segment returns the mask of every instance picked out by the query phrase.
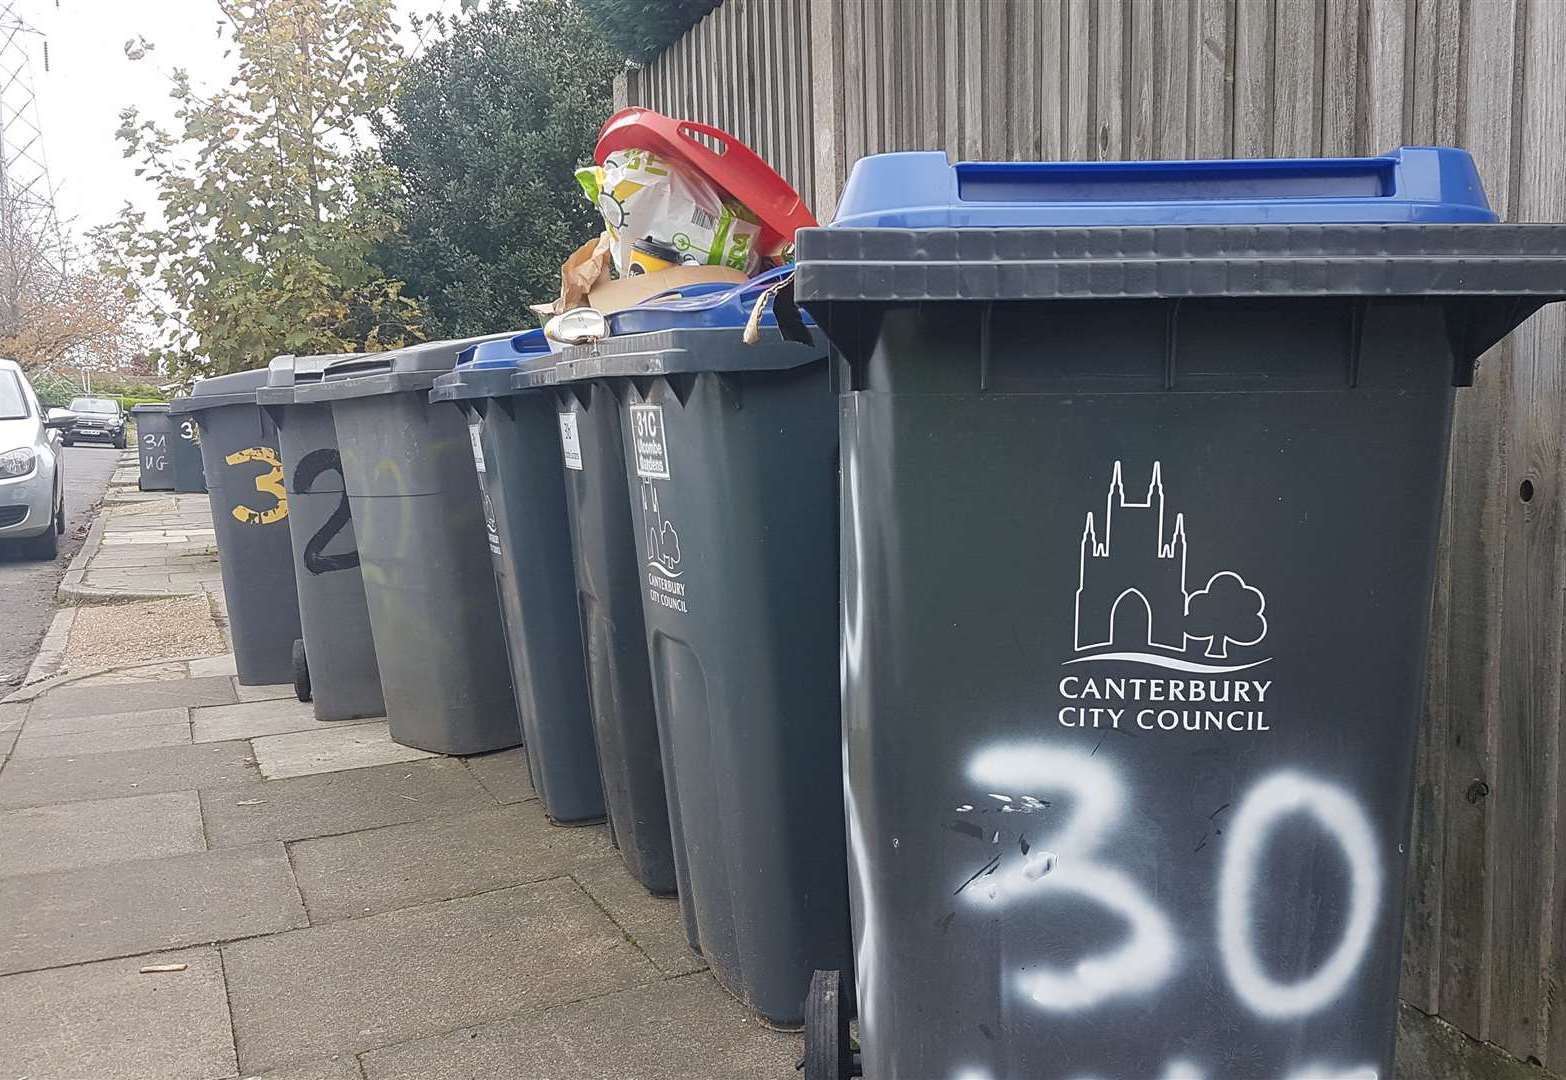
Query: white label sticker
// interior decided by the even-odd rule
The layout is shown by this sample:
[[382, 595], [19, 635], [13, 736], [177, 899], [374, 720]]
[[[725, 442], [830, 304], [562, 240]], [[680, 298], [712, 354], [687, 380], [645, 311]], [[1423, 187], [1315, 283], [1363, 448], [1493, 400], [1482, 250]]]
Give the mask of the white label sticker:
[[479, 473], [485, 473], [486, 467], [481, 442], [480, 425], [472, 422], [468, 427], [475, 466]]
[[633, 405], [629, 407], [632, 426], [637, 476], [648, 479], [670, 479], [669, 462], [665, 438], [661, 406], [651, 405]]
[[578, 434], [576, 413], [562, 410], [559, 414], [562, 450], [565, 467], [580, 471], [584, 468], [580, 442]]

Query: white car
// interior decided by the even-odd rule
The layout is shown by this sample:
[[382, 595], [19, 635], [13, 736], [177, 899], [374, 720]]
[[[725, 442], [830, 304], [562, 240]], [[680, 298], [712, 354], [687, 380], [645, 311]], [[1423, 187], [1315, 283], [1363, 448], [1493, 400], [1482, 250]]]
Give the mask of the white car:
[[75, 415], [60, 409], [45, 413], [18, 363], [0, 357], [0, 545], [20, 541], [28, 555], [44, 561], [56, 557], [58, 538], [65, 530], [63, 454], [59, 430], [72, 424]]

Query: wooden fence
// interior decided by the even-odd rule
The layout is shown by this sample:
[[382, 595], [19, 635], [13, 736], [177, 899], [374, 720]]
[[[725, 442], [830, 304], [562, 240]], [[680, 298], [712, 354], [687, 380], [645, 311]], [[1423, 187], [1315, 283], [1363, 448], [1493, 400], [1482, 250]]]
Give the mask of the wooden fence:
[[[1475, 153], [1494, 207], [1509, 221], [1566, 221], [1566, 0], [728, 0], [655, 62], [626, 76], [616, 89], [620, 100], [725, 126], [771, 160], [827, 220], [852, 162], [875, 151], [936, 148], [966, 159], [1095, 159], [1359, 154], [1415, 142], [1458, 145]], [[1483, 360], [1476, 387], [1459, 395], [1433, 622], [1427, 712], [1419, 756], [1403, 991], [1408, 1002], [1516, 1055], [1566, 1070], [1566, 822], [1561, 745], [1566, 560], [1562, 490], [1566, 315], [1558, 306], [1539, 314]]]

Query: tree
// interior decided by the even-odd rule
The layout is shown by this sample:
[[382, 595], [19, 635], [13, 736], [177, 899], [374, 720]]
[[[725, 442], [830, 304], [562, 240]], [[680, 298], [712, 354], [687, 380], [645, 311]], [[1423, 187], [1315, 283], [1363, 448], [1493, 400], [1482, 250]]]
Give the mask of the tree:
[[109, 269], [150, 312], [158, 329], [159, 358], [175, 371], [226, 372], [260, 366], [278, 352], [331, 353], [395, 347], [420, 338], [420, 308], [369, 259], [374, 246], [395, 231], [387, 171], [358, 145], [366, 122], [384, 110], [402, 62], [389, 0], [220, 0], [219, 34], [237, 55], [237, 71], [227, 87], [210, 97], [199, 96], [183, 71], [174, 76], [177, 136], [126, 109], [117, 137], [157, 192], [161, 221], [127, 204], [121, 220], [98, 233]]
[[1205, 655], [1210, 658], [1227, 659], [1229, 645], [1249, 646], [1259, 643], [1266, 634], [1267, 624], [1264, 615], [1265, 599], [1260, 590], [1248, 585], [1240, 575], [1231, 571], [1223, 571], [1212, 576], [1204, 589], [1190, 595], [1186, 602], [1186, 633], [1189, 638], [1209, 641]]
[[653, 59], [719, 4], [722, 0], [581, 0], [605, 38], [634, 61], [643, 64]]
[[571, 0], [500, 0], [453, 20], [434, 20], [436, 34], [406, 71], [389, 120], [378, 127], [383, 155], [403, 187], [400, 215], [406, 232], [383, 242], [377, 255], [381, 265], [427, 307], [431, 334], [457, 336], [531, 325], [528, 304], [552, 300], [558, 294], [560, 265], [573, 250], [603, 229], [596, 210], [583, 198], [573, 175], [577, 166], [590, 158], [598, 129], [609, 113], [612, 79], [623, 63], [593, 32], [580, 7]]
[[78, 257], [50, 214], [40, 214], [35, 200], [14, 188], [8, 178], [0, 181], [0, 354], [16, 361], [32, 372], [49, 365], [66, 363], [80, 370], [129, 370], [141, 361], [147, 345], [137, 326], [137, 311], [115, 281]]

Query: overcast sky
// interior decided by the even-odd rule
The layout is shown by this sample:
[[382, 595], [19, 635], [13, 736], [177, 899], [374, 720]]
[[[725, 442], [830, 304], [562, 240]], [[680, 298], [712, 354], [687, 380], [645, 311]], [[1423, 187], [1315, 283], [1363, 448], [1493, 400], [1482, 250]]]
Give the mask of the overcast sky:
[[[149, 118], [168, 122], [174, 109], [168, 95], [170, 71], [179, 66], [188, 70], [198, 85], [219, 86], [233, 73], [217, 35], [218, 10], [215, 0], [14, 0], [20, 15], [48, 38], [50, 71], [44, 72], [42, 40], [36, 35], [26, 35], [44, 135], [45, 150], [59, 213], [80, 239], [91, 228], [115, 218], [126, 200], [151, 208], [151, 187], [133, 174], [134, 164], [123, 158], [114, 137], [121, 108], [133, 105]], [[408, 26], [407, 13], [457, 12], [460, 0], [396, 0], [408, 47], [418, 46]], [[143, 60], [131, 61], [124, 52], [125, 41], [142, 36], [155, 47]]]

